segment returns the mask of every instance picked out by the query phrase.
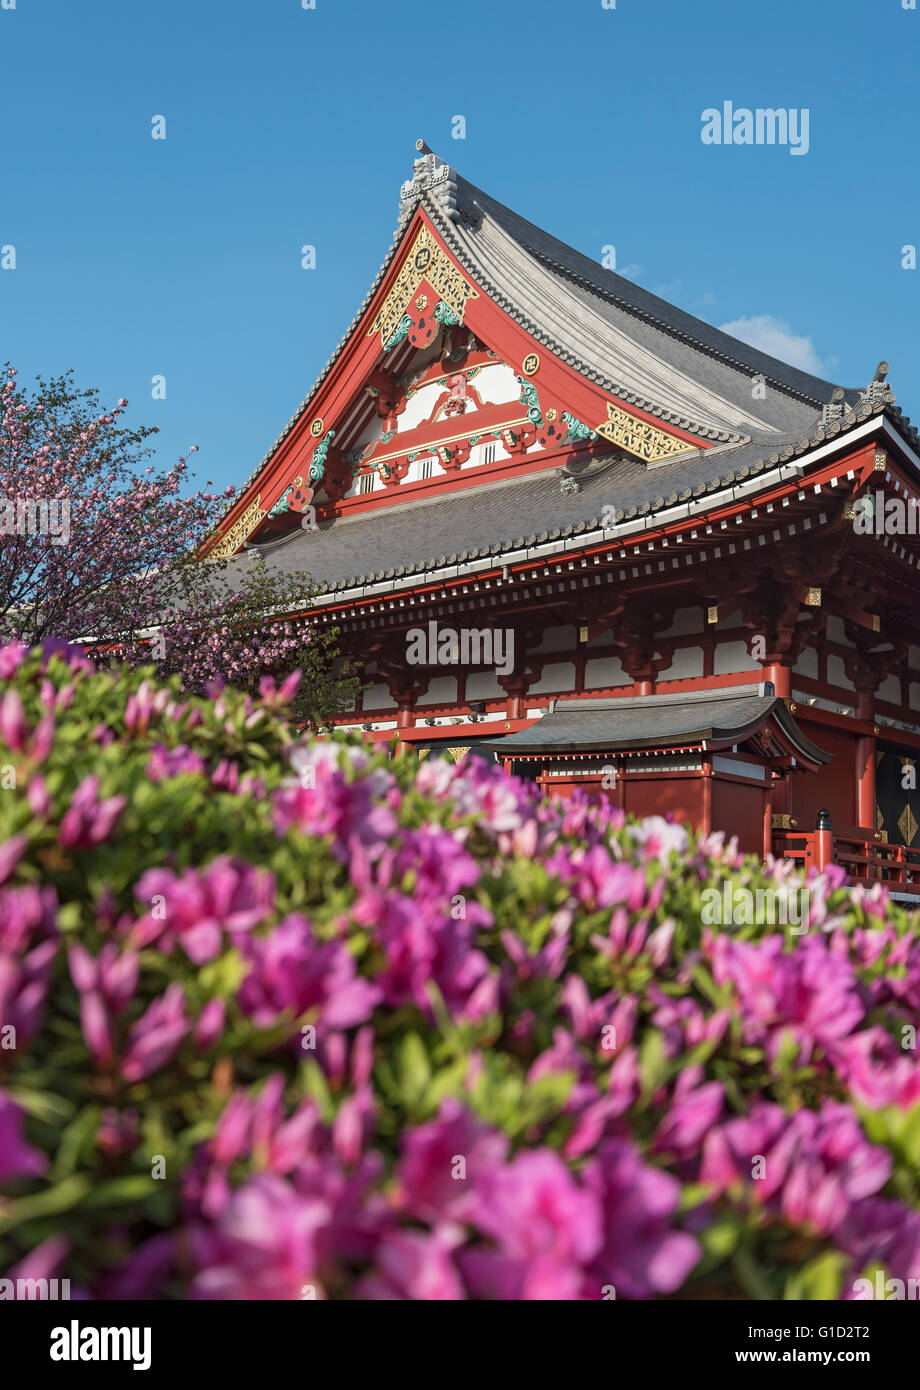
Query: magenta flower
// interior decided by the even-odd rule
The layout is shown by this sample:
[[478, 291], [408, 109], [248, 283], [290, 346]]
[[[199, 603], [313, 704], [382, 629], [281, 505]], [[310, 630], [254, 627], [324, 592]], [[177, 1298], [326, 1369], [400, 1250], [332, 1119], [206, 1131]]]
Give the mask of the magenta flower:
[[273, 794], [277, 834], [282, 835], [293, 826], [305, 834], [319, 836], [331, 835], [333, 851], [339, 859], [346, 860], [355, 843], [377, 854], [396, 829], [396, 820], [384, 800], [393, 783], [392, 775], [382, 768], [368, 768], [369, 753], [353, 746], [330, 743], [316, 743], [292, 753], [290, 760], [298, 779]]
[[265, 920], [274, 907], [274, 879], [268, 871], [257, 869], [245, 862], [219, 857], [202, 870], [190, 868], [179, 876], [169, 869], [155, 868], [144, 873], [134, 889], [135, 899], [152, 905], [149, 912], [132, 927], [131, 938], [140, 946], [155, 943], [168, 954], [177, 942], [193, 962], [201, 964], [216, 957], [222, 949], [224, 932], [231, 934], [244, 933]]
[[22, 751], [25, 747], [29, 727], [20, 695], [15, 688], [8, 688], [0, 699], [0, 738], [11, 751]]
[[0, 1089], [0, 1183], [5, 1183], [11, 1178], [38, 1176], [45, 1172], [48, 1162], [44, 1154], [28, 1144], [23, 1135], [24, 1116], [22, 1110]]
[[602, 1207], [594, 1191], [580, 1187], [561, 1159], [550, 1150], [536, 1150], [519, 1153], [511, 1163], [487, 1173], [476, 1183], [476, 1204], [472, 1219], [478, 1231], [492, 1239], [494, 1250], [468, 1249], [457, 1258], [474, 1296], [504, 1299], [575, 1299], [581, 1296], [584, 1270], [600, 1252], [603, 1238]]
[[90, 775], [82, 781], [73, 795], [68, 809], [62, 818], [59, 830], [58, 841], [62, 848], [77, 849], [92, 848], [106, 841], [111, 835], [126, 802], [126, 797], [118, 795], [100, 801], [98, 797], [99, 779], [96, 775]]
[[315, 1298], [325, 1296], [319, 1280], [318, 1236], [334, 1215], [328, 1201], [320, 1197], [302, 1197], [286, 1180], [271, 1174], [259, 1174], [233, 1193], [214, 1227], [196, 1232], [192, 1246], [198, 1268], [192, 1284], [192, 1295], [198, 1299], [261, 1300], [302, 1300], [306, 1289], [313, 1289]]
[[81, 1026], [87, 1046], [98, 1062], [106, 1066], [113, 1058], [115, 1047], [114, 1017], [122, 1012], [135, 994], [139, 973], [139, 961], [133, 951], [121, 951], [111, 942], [103, 947], [98, 958], [94, 959], [78, 942], [69, 947], [68, 956], [71, 977], [80, 996]]
[[889, 1178], [892, 1157], [885, 1149], [869, 1144], [852, 1109], [842, 1103], [826, 1102], [819, 1111], [800, 1110], [788, 1117], [780, 1106], [759, 1100], [746, 1118], [731, 1120], [711, 1131], [705, 1140], [700, 1178], [716, 1193], [745, 1190], [755, 1203], [771, 1205], [790, 1223], [826, 1236], [844, 1221], [855, 1201], [876, 1194]]
[[345, 945], [338, 941], [323, 942], [316, 938], [308, 921], [301, 914], [291, 914], [264, 936], [246, 938], [242, 950], [252, 965], [238, 992], [240, 1007], [261, 1027], [272, 1027], [285, 1012], [297, 1018], [313, 1010], [327, 1028], [349, 1028], [368, 1019], [381, 996], [380, 989], [357, 975], [353, 958]]
[[602, 1211], [602, 1248], [592, 1266], [589, 1295], [599, 1298], [604, 1284], [613, 1284], [618, 1297], [648, 1298], [677, 1291], [689, 1275], [700, 1256], [700, 1247], [692, 1236], [671, 1226], [680, 1200], [680, 1185], [674, 1177], [646, 1164], [627, 1139], [607, 1140], [585, 1171], [585, 1186], [595, 1194]]
[[222, 1034], [224, 1028], [226, 1013], [226, 1004], [222, 999], [212, 998], [203, 1008], [194, 1029], [194, 1041], [197, 1048], [202, 1051], [207, 1051], [218, 1041]]
[[507, 1154], [508, 1142], [504, 1135], [475, 1120], [455, 1098], [443, 1100], [436, 1120], [409, 1129], [403, 1137], [402, 1153], [397, 1170], [400, 1205], [417, 1218], [426, 1221], [461, 1220], [470, 1215], [477, 1199], [474, 1195], [477, 1183], [503, 1165]]
[[189, 1023], [186, 1012], [184, 991], [178, 981], [168, 986], [163, 995], [154, 1000], [129, 1031], [125, 1052], [120, 1065], [121, 1074], [128, 1083], [136, 1082], [159, 1070], [172, 1057], [188, 1031]]
[[103, 1152], [114, 1157], [125, 1157], [136, 1149], [141, 1140], [138, 1124], [138, 1113], [134, 1108], [122, 1112], [110, 1107], [101, 1112], [97, 1136], [97, 1143]]
[[0, 889], [0, 1026], [13, 1028], [17, 1049], [23, 1049], [38, 1031], [47, 1001], [58, 944], [54, 923], [56, 904], [55, 890], [49, 886], [41, 888], [27, 884], [22, 889]]
[[185, 773], [200, 774], [206, 770], [204, 759], [183, 743], [171, 749], [160, 743], [155, 743], [152, 748], [146, 771], [151, 780], [158, 781], [178, 776]]
[[15, 834], [0, 844], [0, 885], [6, 883], [28, 848], [28, 838], [23, 834]]
[[[691, 1157], [697, 1153], [704, 1137], [721, 1116], [723, 1105], [723, 1088], [720, 1082], [709, 1082], [694, 1089], [687, 1089], [673, 1100], [669, 1110], [655, 1134], [654, 1147], [657, 1152], [670, 1152], [682, 1159]], [[684, 1071], [678, 1079], [678, 1088], [681, 1079], [688, 1074]]]
[[786, 951], [783, 937], [777, 934], [754, 944], [707, 932], [704, 941], [712, 957], [714, 977], [718, 985], [730, 980], [737, 991], [743, 1030], [747, 1041], [765, 1044], [771, 1056], [775, 1054], [785, 1033], [791, 1033], [799, 1042], [804, 1060], [809, 1060], [815, 1046], [832, 1047], [853, 1030], [865, 1015], [852, 965], [846, 958], [829, 950], [825, 939], [816, 935], [800, 939], [793, 950]]
[[376, 1300], [453, 1301], [466, 1300], [467, 1294], [453, 1256], [461, 1237], [455, 1228], [442, 1227], [430, 1232], [402, 1230], [392, 1232], [385, 1236], [377, 1250], [373, 1272], [362, 1281], [357, 1291], [361, 1298]]
[[51, 886], [38, 887], [32, 883], [21, 887], [0, 889], [0, 951], [18, 953], [28, 948], [34, 933], [47, 938], [55, 933], [55, 920], [57, 905], [56, 890]]
[[528, 799], [529, 793], [518, 780], [508, 777], [499, 769], [478, 758], [471, 758], [464, 764], [459, 775], [450, 784], [450, 792], [456, 812], [461, 817], [472, 816], [483, 831], [492, 835], [519, 830], [532, 814]]
[[164, 688], [157, 690], [144, 680], [139, 686], [137, 692], [129, 696], [125, 712], [125, 725], [128, 730], [139, 733], [145, 733], [152, 719], [164, 711], [171, 698], [170, 690]]
[[28, 650], [25, 644], [15, 642], [0, 646], [0, 679], [5, 680], [12, 679], [22, 662]]

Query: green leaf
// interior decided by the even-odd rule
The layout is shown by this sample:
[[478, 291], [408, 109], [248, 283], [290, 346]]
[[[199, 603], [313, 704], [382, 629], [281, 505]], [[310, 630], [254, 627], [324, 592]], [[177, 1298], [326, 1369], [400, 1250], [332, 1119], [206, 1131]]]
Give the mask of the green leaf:
[[655, 1029], [648, 1029], [643, 1036], [639, 1046], [639, 1072], [641, 1080], [642, 1101], [646, 1104], [658, 1088], [664, 1083], [669, 1068], [665, 1051], [663, 1034]]
[[408, 1032], [403, 1039], [400, 1051], [400, 1061], [399, 1072], [407, 1103], [418, 1104], [423, 1097], [431, 1076], [431, 1065], [424, 1043], [417, 1033]]
[[807, 1301], [834, 1301], [838, 1299], [847, 1261], [844, 1255], [836, 1251], [826, 1251], [810, 1261], [799, 1270], [792, 1273], [787, 1279], [783, 1295], [784, 1300]]
[[162, 1180], [156, 1180], [150, 1175], [142, 1174], [115, 1178], [94, 1186], [82, 1205], [86, 1208], [97, 1208], [141, 1201], [156, 1192], [162, 1184]]
[[74, 1113], [75, 1107], [72, 1102], [54, 1094], [14, 1085], [8, 1085], [6, 1090], [11, 1099], [31, 1116], [50, 1125], [57, 1126], [70, 1120]]
[[706, 1255], [713, 1259], [720, 1260], [725, 1259], [735, 1251], [741, 1234], [741, 1225], [737, 1218], [728, 1217], [717, 1219], [699, 1234]]
[[84, 1149], [89, 1149], [99, 1124], [100, 1107], [96, 1105], [86, 1106], [67, 1127], [61, 1137], [51, 1170], [51, 1176], [57, 1181], [74, 1174]]
[[92, 1186], [89, 1178], [84, 1175], [70, 1177], [40, 1192], [6, 1203], [0, 1216], [0, 1234], [25, 1221], [58, 1214], [71, 1209], [82, 1201], [91, 1190]]
[[199, 977], [202, 986], [209, 994], [223, 998], [229, 998], [235, 996], [242, 981], [248, 972], [249, 968], [239, 951], [232, 949], [227, 951], [218, 958], [210, 962], [201, 969]]

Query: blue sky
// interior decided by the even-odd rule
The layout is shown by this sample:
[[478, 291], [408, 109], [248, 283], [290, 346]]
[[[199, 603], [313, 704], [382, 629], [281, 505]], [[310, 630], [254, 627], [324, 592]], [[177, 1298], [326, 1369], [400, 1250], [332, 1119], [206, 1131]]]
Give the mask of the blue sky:
[[[901, 268], [901, 247], [920, 244], [918, 177], [920, 13], [892, 0], [622, 0], [609, 10], [598, 0], [470, 0], [451, 6], [428, 0], [316, 0], [312, 11], [290, 0], [31, 0], [0, 0], [0, 118], [5, 136], [0, 199], [0, 246], [15, 246], [16, 268], [0, 272], [0, 358], [12, 358], [24, 376], [75, 369], [79, 382], [131, 400], [130, 421], [158, 425], [157, 454], [165, 464], [195, 442], [199, 481], [243, 483], [298, 406], [359, 306], [391, 242], [401, 182], [409, 176], [418, 136], [475, 183], [592, 257], [615, 245], [618, 269], [711, 323], [737, 325], [772, 349], [850, 386], [864, 385], [885, 356], [900, 403], [909, 414], [920, 412], [920, 348], [916, 329], [920, 271]], [[802, 157], [784, 147], [703, 145], [701, 114], [727, 100], [737, 107], [808, 108], [810, 148]], [[316, 246], [317, 269], [301, 269], [303, 244]], [[166, 400], [151, 399], [152, 377], [166, 376]], [[166, 141], [151, 139], [152, 119], [166, 116]], [[450, 138], [456, 115], [466, 119], [466, 139]]]

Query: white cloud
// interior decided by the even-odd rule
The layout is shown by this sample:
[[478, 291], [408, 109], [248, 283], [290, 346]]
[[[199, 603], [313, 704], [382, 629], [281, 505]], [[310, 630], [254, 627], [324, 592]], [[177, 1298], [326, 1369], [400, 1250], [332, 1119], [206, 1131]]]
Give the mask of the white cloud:
[[745, 316], [719, 326], [722, 331], [797, 368], [819, 376], [826, 375], [829, 364], [823, 363], [818, 354], [810, 337], [795, 334], [788, 324], [768, 314]]

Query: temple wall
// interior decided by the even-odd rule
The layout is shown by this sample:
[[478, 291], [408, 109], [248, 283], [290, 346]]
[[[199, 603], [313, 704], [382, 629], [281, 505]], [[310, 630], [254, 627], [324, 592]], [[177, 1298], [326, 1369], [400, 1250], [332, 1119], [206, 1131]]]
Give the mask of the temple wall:
[[832, 823], [839, 826], [855, 826], [857, 822], [857, 788], [855, 771], [857, 735], [808, 720], [806, 707], [797, 706], [795, 718], [804, 733], [820, 748], [834, 755], [832, 761], [817, 773], [793, 774], [790, 779], [790, 813], [798, 819], [800, 830], [813, 830], [818, 810], [824, 808], [830, 811]]

